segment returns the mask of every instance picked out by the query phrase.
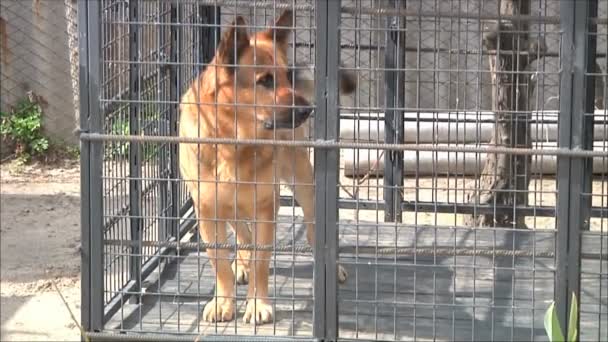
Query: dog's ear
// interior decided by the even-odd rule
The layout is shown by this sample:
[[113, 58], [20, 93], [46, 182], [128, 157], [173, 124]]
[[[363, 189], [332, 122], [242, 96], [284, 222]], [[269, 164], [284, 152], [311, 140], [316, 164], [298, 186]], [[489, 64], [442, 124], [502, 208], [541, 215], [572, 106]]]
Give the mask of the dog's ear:
[[272, 28], [264, 32], [265, 39], [272, 40], [276, 39], [276, 43], [286, 43], [288, 40], [292, 31], [294, 25], [293, 20], [294, 19], [292, 10], [288, 9], [283, 12], [275, 22]]
[[[247, 30], [244, 26], [246, 23], [244, 19], [239, 15], [223, 35], [218, 45], [215, 59], [217, 64], [223, 64], [236, 65], [245, 48], [250, 44], [249, 38]], [[232, 68], [230, 65], [226, 68]]]
[[340, 70], [339, 73], [340, 86], [340, 90], [343, 94], [348, 95], [352, 93], [356, 90], [357, 83], [355, 74], [352, 71], [348, 70]]

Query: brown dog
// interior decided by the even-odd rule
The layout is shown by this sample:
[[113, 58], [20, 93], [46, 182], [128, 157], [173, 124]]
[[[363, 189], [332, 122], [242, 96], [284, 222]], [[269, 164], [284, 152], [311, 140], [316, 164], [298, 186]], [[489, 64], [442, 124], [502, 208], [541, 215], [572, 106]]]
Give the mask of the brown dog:
[[[313, 111], [309, 102], [293, 85], [289, 76], [287, 55], [290, 30], [293, 24], [293, 13], [287, 10], [279, 17], [273, 28], [248, 36], [243, 18], [238, 17], [221, 39], [214, 58], [203, 74], [195, 81], [184, 95], [180, 105], [181, 115], [179, 133], [181, 137], [198, 137], [244, 139], [303, 140], [306, 136], [304, 123]], [[235, 232], [238, 244], [272, 245], [279, 202], [279, 180], [289, 183], [296, 199], [302, 208], [307, 226], [307, 240], [314, 247], [314, 206], [313, 169], [306, 148], [241, 145], [182, 144], [180, 146], [180, 170], [192, 197], [202, 239], [205, 243], [225, 243], [228, 238], [224, 223], [229, 223]], [[271, 321], [273, 314], [268, 295], [268, 284], [270, 251], [238, 250], [235, 262], [230, 265], [229, 250], [208, 248], [207, 253], [217, 275], [215, 297], [204, 308], [203, 319], [210, 322], [232, 320], [234, 313], [235, 282], [248, 284], [247, 304], [244, 321], [258, 324]], [[350, 77], [342, 79], [341, 86], [346, 93], [354, 90], [354, 81]], [[346, 272], [340, 266], [338, 279], [345, 282]]]

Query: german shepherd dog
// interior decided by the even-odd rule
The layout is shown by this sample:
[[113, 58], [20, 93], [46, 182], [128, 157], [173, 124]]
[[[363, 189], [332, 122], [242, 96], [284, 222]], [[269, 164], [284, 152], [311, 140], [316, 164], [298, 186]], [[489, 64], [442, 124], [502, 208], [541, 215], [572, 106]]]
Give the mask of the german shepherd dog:
[[[195, 80], [181, 99], [179, 133], [181, 137], [203, 137], [212, 138], [302, 140], [306, 138], [305, 123], [311, 114], [312, 106], [305, 94], [311, 88], [299, 92], [297, 78], [290, 77], [288, 62], [288, 51], [290, 32], [293, 27], [293, 13], [289, 10], [282, 13], [271, 28], [249, 36], [243, 17], [238, 17], [222, 36], [213, 59], [206, 70]], [[227, 243], [226, 222], [232, 227], [238, 244], [272, 245], [279, 202], [279, 181], [290, 183], [295, 198], [302, 208], [306, 224], [308, 243], [314, 247], [314, 187], [313, 168], [306, 148], [282, 147], [266, 145], [191, 144], [181, 143], [179, 149], [181, 174], [192, 197], [202, 239], [206, 244]], [[203, 318], [207, 322], [231, 321], [235, 313], [234, 297], [236, 284], [248, 283], [247, 305], [243, 319], [245, 323], [262, 324], [273, 320], [272, 306], [268, 296], [269, 263], [272, 253], [267, 250], [237, 250], [234, 262], [230, 263], [228, 249], [208, 248], [207, 253], [216, 274], [215, 297], [204, 307]], [[351, 75], [344, 73], [341, 77], [341, 91], [347, 94], [355, 90], [355, 83]], [[337, 271], [340, 282], [345, 282], [347, 275], [341, 266]]]

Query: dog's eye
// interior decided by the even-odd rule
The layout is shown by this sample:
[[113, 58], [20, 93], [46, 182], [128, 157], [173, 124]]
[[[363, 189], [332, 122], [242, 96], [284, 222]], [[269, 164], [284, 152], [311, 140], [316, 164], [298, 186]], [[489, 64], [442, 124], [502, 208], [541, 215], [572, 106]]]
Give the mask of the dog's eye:
[[265, 74], [265, 75], [261, 77], [257, 80], [257, 84], [267, 88], [273, 88], [274, 86], [274, 79], [273, 75], [269, 74]]

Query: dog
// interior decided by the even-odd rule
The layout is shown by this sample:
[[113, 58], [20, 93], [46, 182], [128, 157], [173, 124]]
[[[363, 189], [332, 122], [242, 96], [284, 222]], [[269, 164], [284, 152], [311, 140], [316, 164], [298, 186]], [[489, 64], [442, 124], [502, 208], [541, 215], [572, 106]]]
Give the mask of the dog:
[[[203, 137], [210, 138], [298, 140], [306, 139], [306, 124], [313, 110], [311, 105], [314, 89], [299, 80], [303, 72], [290, 72], [288, 65], [288, 50], [290, 34], [293, 27], [293, 12], [288, 10], [282, 13], [271, 28], [249, 35], [243, 18], [239, 16], [222, 35], [211, 63], [190, 86], [181, 98], [180, 109], [179, 136], [190, 138]], [[308, 243], [314, 247], [314, 179], [313, 168], [306, 148], [259, 145], [197, 144], [181, 143], [179, 147], [180, 171], [192, 198], [201, 238], [206, 243], [219, 244], [227, 242], [226, 222], [233, 228], [238, 244], [272, 245], [279, 203], [279, 181], [290, 183], [296, 200], [302, 208], [306, 225]], [[268, 295], [269, 262], [272, 254], [267, 250], [237, 250], [235, 260], [230, 264], [228, 249], [206, 248], [207, 253], [216, 275], [215, 297], [204, 306], [203, 319], [208, 322], [232, 321], [235, 314], [235, 283], [242, 284], [248, 283], [247, 302], [243, 322], [258, 324], [271, 322], [274, 314]], [[351, 74], [342, 73], [340, 91], [347, 94], [355, 90], [355, 82]], [[337, 271], [340, 282], [345, 282], [347, 274], [341, 265]], [[299, 91], [298, 83], [303, 83]]]

